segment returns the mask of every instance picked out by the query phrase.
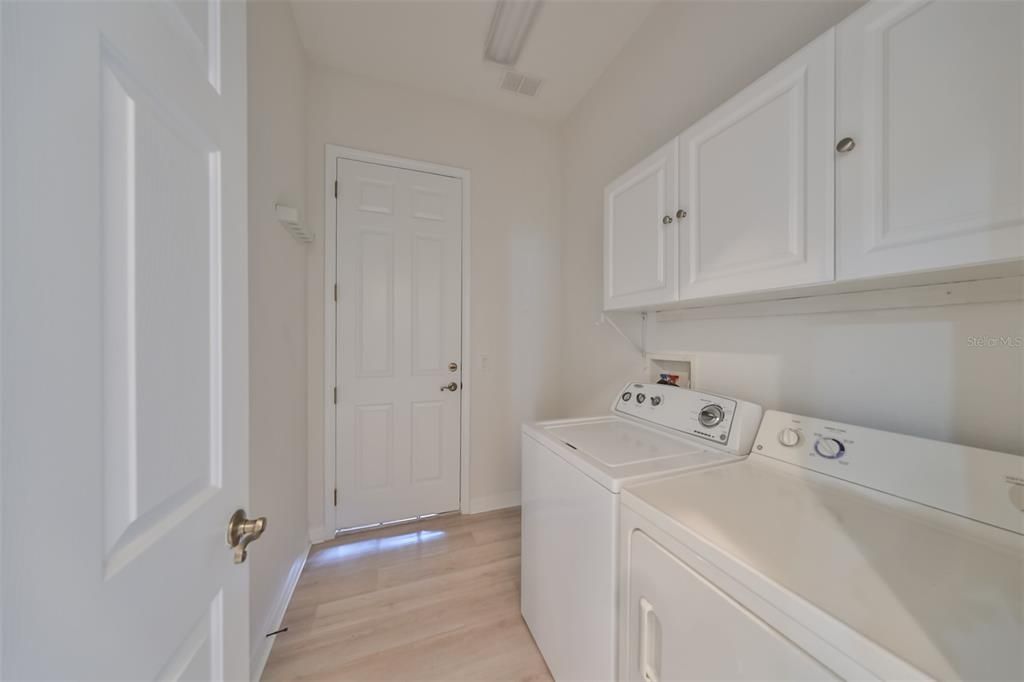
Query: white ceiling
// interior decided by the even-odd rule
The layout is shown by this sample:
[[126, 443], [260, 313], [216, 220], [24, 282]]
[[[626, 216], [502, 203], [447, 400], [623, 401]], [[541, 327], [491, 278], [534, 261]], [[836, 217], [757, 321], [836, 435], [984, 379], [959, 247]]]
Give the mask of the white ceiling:
[[556, 121], [567, 116], [646, 17], [654, 3], [648, 0], [545, 0], [540, 9], [515, 70], [544, 79], [542, 87], [534, 98], [498, 90], [503, 68], [483, 61], [484, 44], [497, 0], [292, 0], [293, 13], [303, 45], [314, 63], [352, 73], [426, 91], [448, 95], [498, 109]]

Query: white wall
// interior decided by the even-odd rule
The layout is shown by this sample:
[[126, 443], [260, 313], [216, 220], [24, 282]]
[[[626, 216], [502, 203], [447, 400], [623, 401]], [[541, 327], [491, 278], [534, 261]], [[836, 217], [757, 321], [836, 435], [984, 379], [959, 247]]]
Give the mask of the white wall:
[[[659, 325], [657, 349], [698, 352], [698, 387], [761, 402], [766, 406], [993, 449], [1024, 452], [1022, 379], [1024, 355], [1019, 349], [969, 347], [969, 335], [1024, 335], [1021, 307], [1015, 303], [863, 313], [677, 322]], [[564, 204], [563, 278], [564, 346], [562, 367], [568, 411], [573, 415], [604, 411], [610, 395], [625, 381], [639, 378], [642, 364], [639, 354], [607, 325], [601, 325], [602, 193], [606, 183], [856, 8], [860, 2], [666, 2], [656, 8], [563, 126]]]
[[[559, 368], [560, 348], [559, 208], [560, 182], [556, 131], [551, 126], [454, 100], [312, 67], [310, 71], [307, 156], [309, 184], [308, 201], [310, 219], [318, 234], [309, 256], [309, 442], [311, 455], [310, 522], [313, 529], [324, 523], [321, 479], [323, 444], [323, 222], [325, 145], [329, 143], [469, 169], [471, 173], [471, 331], [472, 337], [471, 510], [517, 504], [520, 484], [519, 433], [521, 422], [557, 415], [560, 411]], [[487, 368], [480, 367], [483, 354], [488, 356]]]
[[845, 313], [784, 316], [774, 318], [699, 320], [658, 325], [656, 348], [698, 352], [698, 384], [706, 390], [739, 396], [773, 408], [995, 450], [1024, 453], [1021, 417], [1024, 412], [1024, 351], [1005, 347], [974, 347], [969, 340], [974, 336], [1012, 337], [1024, 335], [1024, 310], [1018, 302]]
[[268, 516], [268, 529], [250, 551], [251, 576], [250, 603], [251, 651], [256, 673], [271, 642], [264, 635], [276, 627], [283, 611], [289, 585], [308, 548], [308, 527], [306, 521], [307, 467], [306, 444], [306, 247], [293, 239], [276, 220], [275, 202], [297, 207], [305, 218], [305, 109], [306, 87], [305, 60], [287, 2], [253, 2], [248, 4], [249, 186], [250, 451], [250, 515]]

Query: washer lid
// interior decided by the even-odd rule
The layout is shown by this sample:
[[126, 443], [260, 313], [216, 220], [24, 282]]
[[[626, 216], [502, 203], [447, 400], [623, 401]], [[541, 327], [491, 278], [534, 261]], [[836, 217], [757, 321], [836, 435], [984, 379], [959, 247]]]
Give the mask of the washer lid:
[[533, 431], [555, 445], [555, 452], [605, 487], [617, 493], [624, 484], [639, 481], [662, 474], [738, 461], [736, 456], [707, 449], [696, 443], [618, 417], [611, 416], [591, 419], [567, 420], [537, 424]]

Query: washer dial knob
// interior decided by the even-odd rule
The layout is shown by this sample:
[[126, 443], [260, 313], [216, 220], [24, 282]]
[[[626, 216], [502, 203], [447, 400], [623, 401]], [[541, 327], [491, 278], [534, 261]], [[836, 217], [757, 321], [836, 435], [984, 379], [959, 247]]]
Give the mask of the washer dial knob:
[[626, 391], [621, 395], [621, 399], [625, 402], [626, 402], [630, 401], [632, 397], [632, 393], [628, 391]]
[[716, 426], [723, 421], [725, 414], [723, 409], [720, 405], [714, 404], [710, 404], [703, 407], [698, 414], [698, 420], [701, 425], [708, 428]]
[[778, 440], [781, 445], [788, 447], [793, 447], [799, 444], [801, 440], [801, 435], [799, 431], [793, 428], [788, 427], [781, 430], [778, 435]]
[[838, 459], [845, 454], [845, 447], [842, 442], [834, 438], [819, 438], [814, 446], [815, 453], [820, 456], [827, 459]]
[[660, 396], [651, 396], [650, 398], [650, 402], [652, 406], [657, 406], [661, 403], [662, 399]]
[[643, 404], [641, 403], [645, 402], [646, 398], [645, 394], [641, 393], [637, 393], [636, 396], [636, 402], [639, 404]]

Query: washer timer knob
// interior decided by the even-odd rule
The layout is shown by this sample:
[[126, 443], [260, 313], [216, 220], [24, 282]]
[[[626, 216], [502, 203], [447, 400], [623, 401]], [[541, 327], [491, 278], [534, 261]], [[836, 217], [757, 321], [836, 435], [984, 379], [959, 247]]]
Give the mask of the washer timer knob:
[[659, 396], [651, 396], [650, 398], [650, 402], [652, 406], [657, 406], [661, 404], [662, 398]]
[[842, 442], [834, 438], [819, 438], [814, 446], [815, 453], [820, 456], [827, 459], [838, 459], [845, 454], [845, 447]]
[[701, 425], [708, 428], [716, 426], [722, 422], [725, 416], [723, 408], [719, 405], [715, 404], [709, 404], [702, 408], [698, 415], [698, 420]]
[[793, 428], [788, 427], [781, 430], [778, 435], [778, 440], [781, 445], [788, 447], [793, 447], [799, 444], [801, 440], [801, 435], [799, 431]]

